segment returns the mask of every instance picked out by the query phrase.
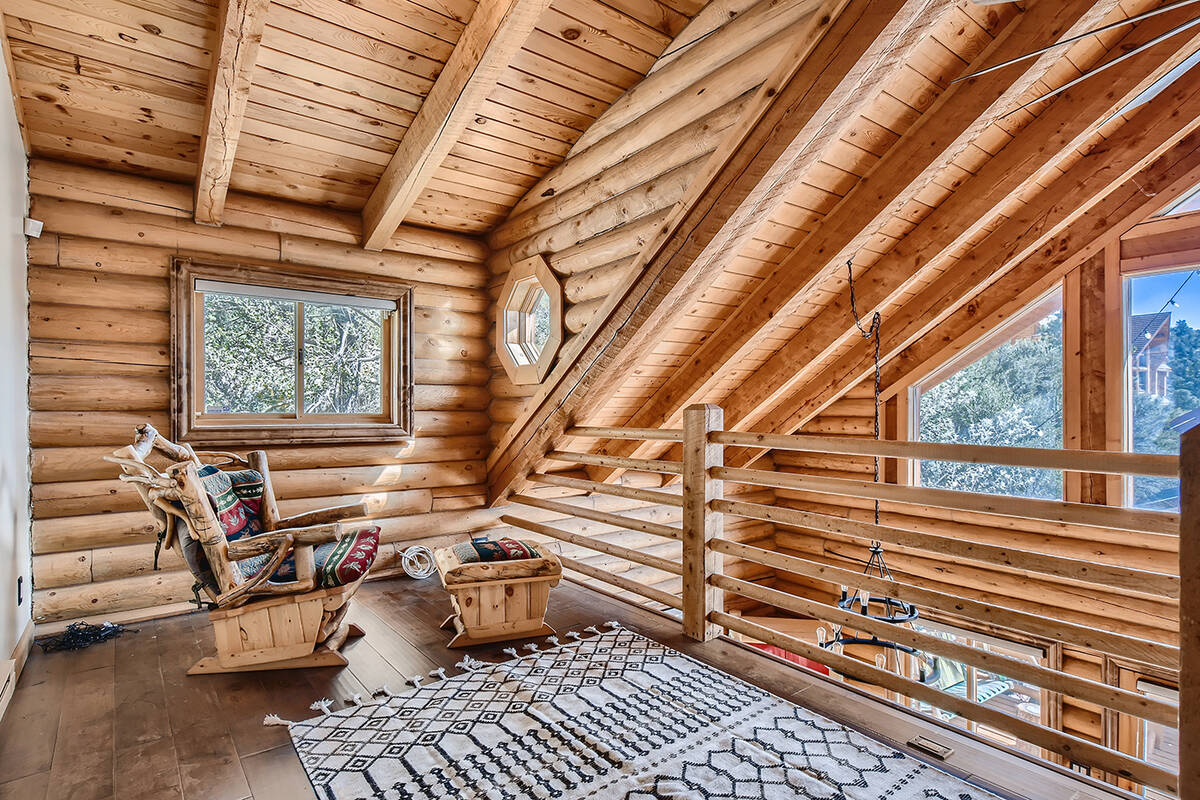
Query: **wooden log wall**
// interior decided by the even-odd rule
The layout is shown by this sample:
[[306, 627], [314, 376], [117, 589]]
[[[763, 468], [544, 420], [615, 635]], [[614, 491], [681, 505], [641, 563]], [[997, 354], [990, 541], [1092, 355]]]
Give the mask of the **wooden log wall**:
[[[493, 298], [498, 294], [511, 264], [533, 255], [542, 254], [563, 283], [567, 337], [582, 332], [609, 293], [619, 286], [651, 232], [666, 219], [726, 130], [735, 120], [752, 91], [766, 78], [787, 45], [792, 26], [813, 12], [815, 4], [798, 0], [732, 0], [698, 16], [676, 39], [645, 79], [614, 102], [573, 147], [566, 160], [531, 188], [509, 216], [488, 238], [494, 252], [489, 261]], [[513, 385], [493, 355], [491, 388], [492, 441], [498, 441], [537, 386]]]
[[[504, 507], [506, 513], [524, 519], [551, 524], [562, 530], [633, 549], [645, 554], [680, 562], [682, 555], [680, 542], [603, 523], [543, 511], [525, 506], [509, 505]], [[682, 588], [680, 576], [524, 530], [514, 526], [503, 525], [489, 530], [489, 534], [532, 540], [543, 543], [554, 552], [669, 594], [679, 595]], [[583, 495], [577, 491], [550, 486], [532, 485], [524, 493], [543, 498], [563, 498], [572, 505], [619, 514], [632, 519], [680, 526], [683, 509], [602, 495]], [[724, 536], [734, 541], [772, 548], [774, 529], [771, 524], [754, 520], [728, 518]], [[769, 586], [775, 574], [771, 568], [727, 556], [725, 574]], [[678, 493], [678, 487], [660, 489], [659, 476], [627, 472], [619, 480], [619, 485]], [[773, 503], [774, 490], [755, 487], [736, 487], [728, 496], [749, 502]], [[571, 578], [637, 603], [648, 603], [645, 598], [594, 579], [572, 574]], [[758, 609], [760, 604], [741, 598], [729, 598], [728, 610]], [[586, 479], [583, 471], [564, 471], [555, 474]]]
[[301, 264], [404, 278], [415, 285], [414, 343], [416, 438], [411, 444], [275, 447], [267, 449], [283, 514], [369, 498], [384, 544], [375, 568], [381, 572], [398, 567], [397, 553], [410, 543], [442, 541], [494, 523], [494, 513], [484, 512], [483, 463], [488, 451], [487, 282], [483, 243], [460, 236], [403, 228], [389, 251], [369, 255], [340, 240], [337, 231], [357, 223], [346, 215], [231, 194], [234, 224], [219, 229], [200, 227], [175, 211], [188, 207], [187, 188], [36, 160], [31, 166], [32, 216], [45, 222], [45, 234], [29, 244], [30, 436], [33, 453], [34, 616], [37, 622], [172, 606], [191, 597], [192, 579], [174, 553], [163, 555], [160, 571], [154, 571], [150, 518], [136, 493], [116, 481], [117, 469], [100, 458], [131, 439], [135, 425], [146, 420], [168, 431], [169, 364], [168, 273], [173, 255], [277, 265]]

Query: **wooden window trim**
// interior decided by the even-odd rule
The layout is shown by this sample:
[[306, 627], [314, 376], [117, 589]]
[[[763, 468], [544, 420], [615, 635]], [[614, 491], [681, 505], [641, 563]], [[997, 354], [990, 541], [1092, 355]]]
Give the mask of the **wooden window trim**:
[[[522, 260], [511, 267], [497, 303], [496, 334], [496, 354], [513, 384], [524, 385], [540, 383], [549, 371], [563, 342], [563, 300], [561, 286], [542, 256], [538, 255]], [[535, 292], [523, 293], [522, 283], [534, 280], [547, 295], [550, 303], [550, 335], [540, 353], [533, 353], [525, 342], [531, 335], [526, 326], [530, 323], [529, 315], [535, 302]], [[509, 347], [519, 347], [527, 363], [518, 363]]]
[[[280, 443], [308, 444], [397, 441], [413, 439], [413, 357], [412, 350], [413, 290], [410, 284], [379, 277], [364, 278], [346, 273], [294, 267], [284, 270], [260, 265], [174, 258], [171, 273], [171, 421], [174, 440], [207, 447]], [[397, 310], [388, 323], [384, 338], [384, 415], [202, 415], [198, 401], [203, 392], [203, 315], [196, 310], [200, 295], [194, 289], [197, 278], [395, 301]], [[302, 392], [302, 371], [297, 364], [297, 389]], [[304, 330], [298, 323], [297, 336]]]

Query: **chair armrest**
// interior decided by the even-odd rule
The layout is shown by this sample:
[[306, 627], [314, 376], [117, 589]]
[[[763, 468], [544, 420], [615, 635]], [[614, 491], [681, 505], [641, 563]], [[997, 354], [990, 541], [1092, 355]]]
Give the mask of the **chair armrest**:
[[228, 558], [232, 561], [239, 561], [275, 551], [282, 541], [287, 541], [295, 546], [324, 544], [341, 538], [343, 530], [339, 522], [305, 527], [281, 529], [237, 540], [228, 544], [227, 549]]
[[366, 502], [319, 509], [279, 519], [277, 530], [285, 528], [297, 528], [320, 524], [337, 522], [349, 518], [364, 517], [372, 513], [371, 505]]

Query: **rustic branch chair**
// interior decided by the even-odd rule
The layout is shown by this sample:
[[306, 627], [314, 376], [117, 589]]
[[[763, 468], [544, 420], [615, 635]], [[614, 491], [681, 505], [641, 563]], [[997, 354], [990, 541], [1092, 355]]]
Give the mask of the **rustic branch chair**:
[[[362, 631], [345, 620], [349, 602], [375, 559], [379, 529], [368, 525], [344, 532], [340, 519], [364, 516], [370, 511], [365, 503], [322, 509], [280, 518], [264, 450], [250, 452], [245, 459], [230, 452], [196, 452], [189, 445], [173, 444], [148, 423], [137, 428], [134, 443], [104, 458], [122, 467], [121, 480], [135, 486], [156, 520], [161, 546], [176, 548], [210, 601], [217, 655], [199, 660], [188, 674], [344, 665], [348, 662], [338, 651], [349, 635], [362, 635]], [[154, 450], [173, 462], [161, 471], [145, 461]]]

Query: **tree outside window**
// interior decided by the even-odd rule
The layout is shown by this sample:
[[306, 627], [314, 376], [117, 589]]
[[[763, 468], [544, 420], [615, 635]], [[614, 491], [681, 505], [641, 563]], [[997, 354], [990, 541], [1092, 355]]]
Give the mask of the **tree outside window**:
[[[1034, 303], [916, 386], [914, 395], [915, 427], [920, 441], [999, 446], [1058, 448], [1063, 447], [1063, 335], [1061, 294], [1058, 290]], [[919, 466], [920, 485], [971, 492], [1053, 499], [1061, 499], [1063, 492], [1062, 471], [1016, 467], [923, 460]]]

